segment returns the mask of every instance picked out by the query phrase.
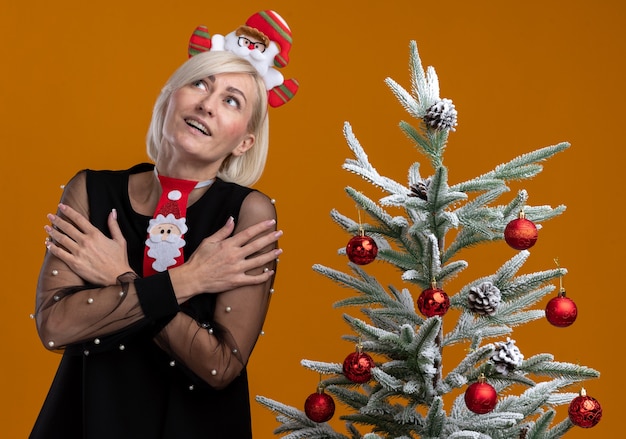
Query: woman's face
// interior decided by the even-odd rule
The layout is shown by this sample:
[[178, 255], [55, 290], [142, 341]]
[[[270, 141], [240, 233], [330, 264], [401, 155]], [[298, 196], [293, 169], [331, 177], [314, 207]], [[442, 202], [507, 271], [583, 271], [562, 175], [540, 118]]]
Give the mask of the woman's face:
[[164, 159], [170, 161], [193, 161], [194, 165], [208, 166], [217, 173], [224, 159], [231, 155], [239, 156], [253, 146], [255, 139], [254, 135], [248, 131], [248, 125], [257, 99], [254, 80], [250, 75], [237, 73], [224, 73], [201, 79], [185, 86], [173, 92], [170, 98], [164, 119], [163, 140], [159, 153], [159, 160]]

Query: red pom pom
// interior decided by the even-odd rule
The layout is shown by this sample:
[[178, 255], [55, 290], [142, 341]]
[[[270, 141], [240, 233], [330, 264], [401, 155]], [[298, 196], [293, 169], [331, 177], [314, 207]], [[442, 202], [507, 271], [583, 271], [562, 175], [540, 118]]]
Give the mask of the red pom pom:
[[350, 239], [346, 247], [346, 252], [349, 259], [352, 262], [359, 265], [365, 265], [370, 263], [375, 259], [378, 252], [378, 248], [376, 243], [370, 236], [359, 235]]
[[536, 243], [538, 236], [537, 228], [533, 222], [522, 217], [513, 220], [507, 224], [504, 233], [504, 238], [508, 245], [517, 250], [525, 250], [531, 247]]
[[343, 370], [344, 374], [350, 381], [361, 384], [370, 380], [371, 376], [371, 370], [375, 365], [373, 359], [366, 353], [358, 351], [350, 354], [346, 357], [343, 363]]
[[574, 323], [577, 317], [577, 307], [572, 299], [565, 297], [565, 293], [563, 290], [558, 296], [551, 299], [546, 306], [545, 312], [547, 320], [553, 325], [559, 327], [566, 327]]
[[488, 383], [479, 381], [470, 385], [466, 391], [464, 397], [467, 408], [473, 412], [479, 414], [485, 414], [491, 412], [495, 407], [498, 399], [496, 390]]
[[319, 423], [325, 422], [331, 419], [335, 411], [335, 404], [333, 398], [329, 395], [325, 393], [321, 389], [317, 392], [313, 393], [307, 397], [304, 407], [306, 416], [313, 421]]
[[448, 295], [441, 289], [434, 287], [422, 291], [417, 302], [418, 308], [422, 314], [427, 317], [440, 316], [444, 315], [448, 310], [450, 306], [450, 301]]
[[595, 399], [586, 395], [584, 389], [582, 390], [580, 395], [572, 400], [569, 406], [568, 412], [570, 420], [576, 425], [583, 428], [589, 428], [593, 427], [601, 420], [602, 414], [602, 409], [600, 403]]

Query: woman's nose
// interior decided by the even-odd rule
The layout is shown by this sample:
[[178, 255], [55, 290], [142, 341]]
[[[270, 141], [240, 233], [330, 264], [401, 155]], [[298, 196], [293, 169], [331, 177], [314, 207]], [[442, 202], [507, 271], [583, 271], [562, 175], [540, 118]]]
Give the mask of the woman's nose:
[[197, 105], [197, 109], [202, 112], [210, 115], [214, 115], [215, 108], [215, 104], [214, 100], [211, 95], [208, 95], [199, 101]]

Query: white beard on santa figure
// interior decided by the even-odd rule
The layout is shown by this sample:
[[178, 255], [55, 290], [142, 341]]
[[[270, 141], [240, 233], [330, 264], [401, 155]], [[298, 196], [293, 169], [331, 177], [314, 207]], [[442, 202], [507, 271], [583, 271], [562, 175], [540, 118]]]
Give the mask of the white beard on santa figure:
[[159, 214], [156, 219], [150, 220], [149, 232], [149, 236], [145, 243], [149, 249], [147, 255], [155, 260], [152, 264], [153, 269], [158, 272], [163, 272], [169, 267], [176, 264], [176, 258], [182, 254], [180, 250], [186, 243], [182, 236], [187, 230], [184, 218], [176, 219], [172, 214], [168, 214], [166, 218]]

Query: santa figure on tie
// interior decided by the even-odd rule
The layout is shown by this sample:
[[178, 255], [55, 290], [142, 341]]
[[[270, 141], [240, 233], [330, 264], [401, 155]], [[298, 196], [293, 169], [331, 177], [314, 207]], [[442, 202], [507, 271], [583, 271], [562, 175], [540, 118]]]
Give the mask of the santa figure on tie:
[[147, 256], [154, 260], [151, 265], [156, 272], [161, 272], [167, 270], [167, 268], [177, 264], [177, 259], [182, 257], [182, 249], [186, 243], [182, 236], [187, 232], [186, 218], [180, 216], [180, 212], [177, 202], [181, 197], [180, 191], [174, 190], [168, 193], [169, 202], [165, 203], [155, 218], [149, 220], [148, 233], [148, 237], [146, 241], [147, 251]]

